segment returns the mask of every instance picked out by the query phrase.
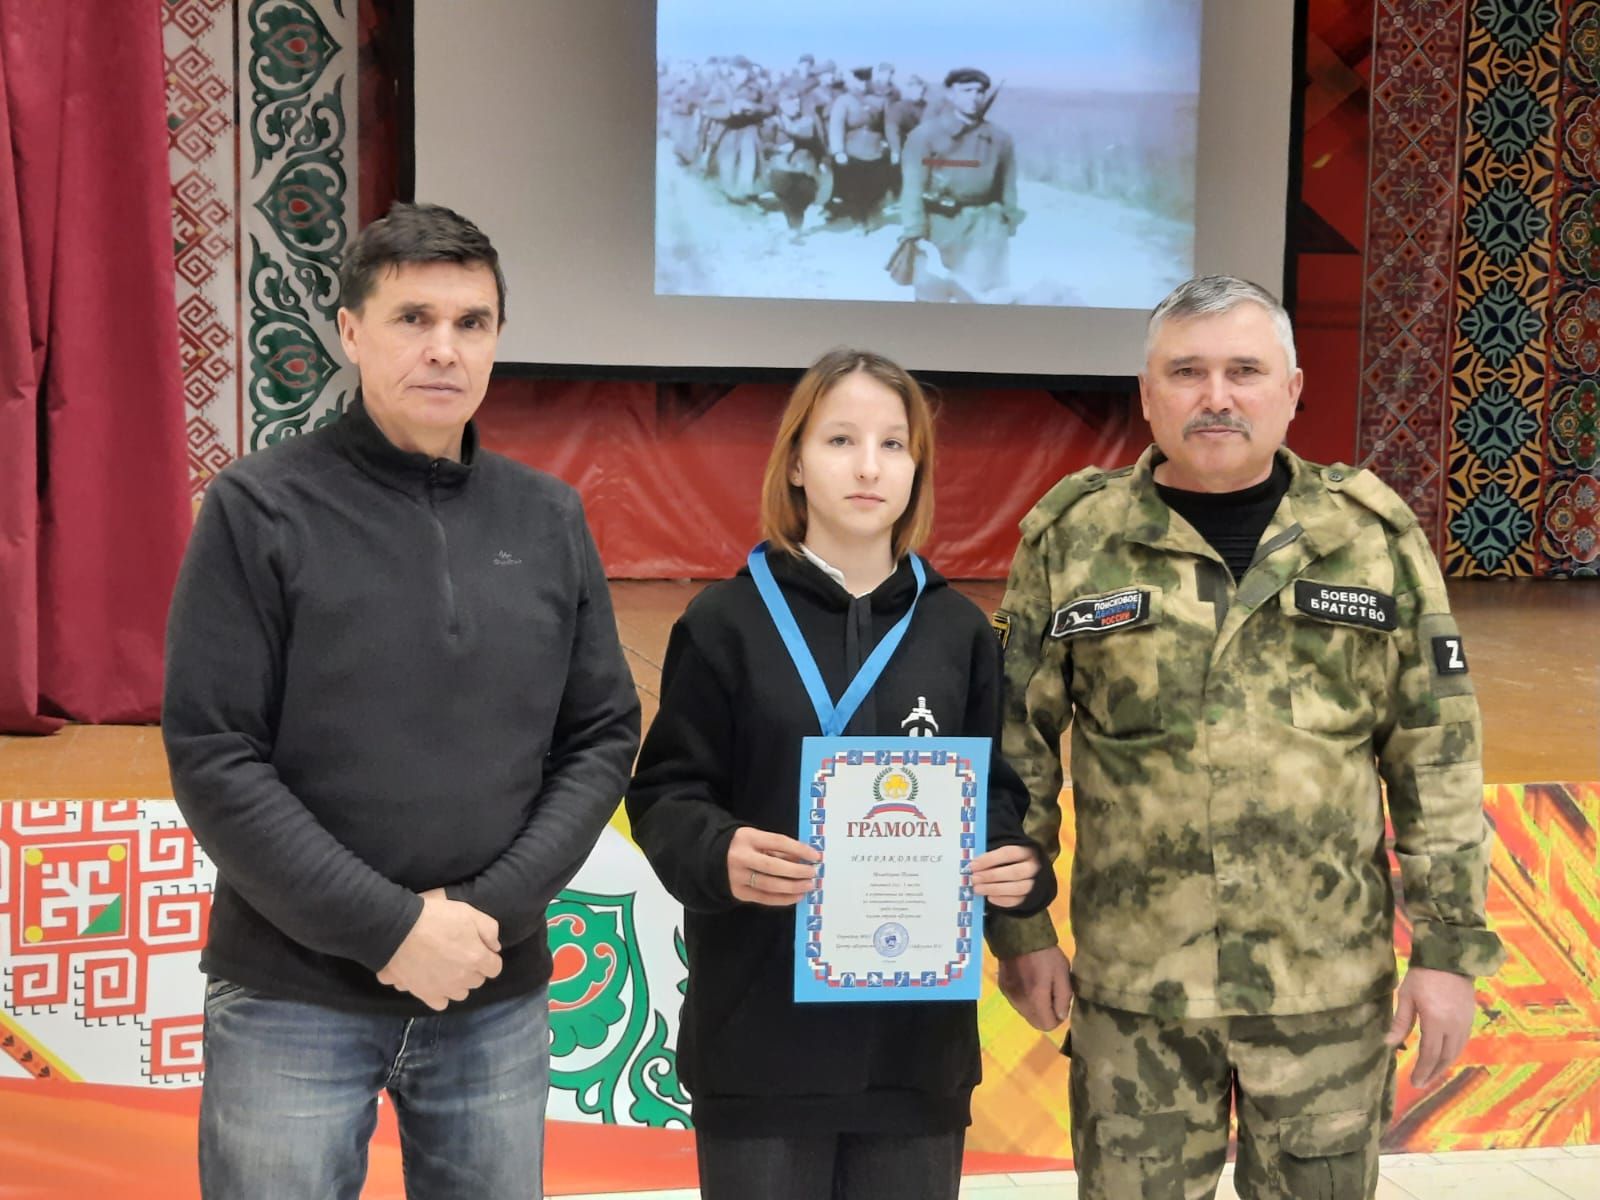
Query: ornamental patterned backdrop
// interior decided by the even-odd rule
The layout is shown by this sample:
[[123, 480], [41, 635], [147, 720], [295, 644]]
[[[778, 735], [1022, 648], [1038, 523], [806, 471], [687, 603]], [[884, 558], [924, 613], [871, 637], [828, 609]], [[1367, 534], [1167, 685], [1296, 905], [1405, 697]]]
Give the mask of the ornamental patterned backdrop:
[[354, 388], [354, 374], [339, 354], [336, 329], [337, 275], [356, 210], [357, 0], [163, 0], [175, 249], [192, 495], [197, 501], [211, 478], [238, 455], [306, 431], [343, 408]]
[[1376, 0], [1375, 57], [1358, 460], [1384, 477], [1413, 505], [1451, 576], [1573, 577], [1600, 573], [1600, 167], [1600, 0]]
[[[0, 1078], [165, 1089], [193, 1088], [200, 1083], [203, 980], [198, 970], [216, 873], [170, 800], [0, 802]], [[550, 992], [552, 1051], [550, 1117], [560, 1120], [662, 1129], [689, 1126], [688, 1098], [677, 1077], [675, 1048], [685, 969], [680, 909], [662, 889], [629, 839], [609, 828], [574, 880], [548, 911], [553, 970]]]
[[1443, 423], [1450, 366], [1448, 336], [1452, 281], [1461, 105], [1459, 78], [1464, 0], [1423, 6], [1407, 0], [1378, 0], [1375, 5], [1365, 277], [1362, 300], [1362, 365], [1358, 395], [1357, 464], [1376, 470], [1412, 507], [1436, 543], [1440, 523]]
[[[1600, 1141], [1600, 883], [1600, 782], [1487, 786], [1484, 806], [1496, 832], [1487, 902], [1488, 920], [1507, 945], [1508, 961], [1495, 976], [1478, 981], [1477, 1012], [1471, 1040], [1444, 1085], [1420, 1094], [1408, 1082], [1417, 1039], [1401, 1051], [1396, 1118], [1383, 1143], [1387, 1152], [1429, 1152], [1583, 1144]], [[985, 991], [979, 1003], [984, 1083], [975, 1093], [968, 1145], [998, 1152], [1066, 1156], [1068, 1150], [1067, 1061], [1059, 1052], [1060, 1035], [1038, 1035], [1013, 1011], [998, 990], [993, 959], [987, 958]], [[1058, 929], [1066, 929], [1074, 826], [1069, 789], [1063, 796], [1062, 851], [1056, 867], [1062, 891], [1050, 908]], [[1409, 953], [1410, 929], [1402, 916], [1397, 923], [1397, 948], [1402, 960]], [[1397, 893], [1400, 872], [1390, 863]]]
[[1561, 15], [1558, 0], [1481, 0], [1467, 8], [1463, 65], [1464, 103], [1454, 321], [1447, 437], [1443, 555], [1448, 572], [1460, 575], [1542, 575], [1535, 552], [1537, 517], [1546, 474], [1541, 434], [1546, 424], [1546, 377], [1549, 365], [1552, 286], [1551, 240]]
[[1536, 551], [1542, 574], [1593, 576], [1600, 565], [1600, 2], [1585, 0], [1567, 7], [1556, 114], [1557, 149], [1553, 205], [1555, 224], [1552, 302], [1554, 336], [1548, 374], [1549, 403], [1543, 437], [1546, 481], [1537, 523]]
[[[98, 1198], [112, 1179], [120, 1197], [193, 1195], [193, 1134], [199, 1082], [202, 981], [196, 967], [215, 873], [169, 800], [0, 802], [0, 1158], [17, 1193]], [[1487, 908], [1509, 952], [1504, 968], [1479, 984], [1473, 1037], [1444, 1085], [1421, 1095], [1408, 1085], [1415, 1042], [1402, 1053], [1397, 1115], [1385, 1148], [1415, 1152], [1569, 1145], [1600, 1139], [1600, 783], [1498, 785], [1485, 789], [1485, 806], [1496, 831]], [[619, 819], [549, 911], [554, 974], [551, 986], [552, 1078], [546, 1178], [551, 1195], [693, 1182], [687, 1096], [675, 1070], [678, 1015], [686, 973], [679, 906], [664, 892]], [[986, 956], [979, 1016], [984, 1065], [967, 1143], [977, 1169], [1019, 1171], [1064, 1167], [1070, 1149], [1061, 1037], [1032, 1031], [999, 994], [993, 958]], [[398, 1196], [398, 1157], [388, 1116], [379, 1130], [368, 1197]], [[1064, 926], [1073, 851], [1070, 791], [1057, 870], [1064, 891], [1051, 911]], [[1396, 941], [1402, 960], [1409, 949], [1409, 931], [1401, 920]]]

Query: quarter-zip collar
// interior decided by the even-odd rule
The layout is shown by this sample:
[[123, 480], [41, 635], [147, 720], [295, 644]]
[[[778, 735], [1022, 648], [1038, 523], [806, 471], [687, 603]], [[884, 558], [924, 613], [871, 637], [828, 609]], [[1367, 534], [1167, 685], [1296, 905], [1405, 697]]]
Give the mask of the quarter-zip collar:
[[478, 444], [475, 424], [469, 421], [463, 432], [461, 461], [401, 450], [391, 442], [366, 411], [363, 398], [358, 392], [350, 407], [332, 429], [335, 446], [361, 470], [380, 483], [407, 494], [419, 495], [431, 488], [453, 491], [463, 488], [470, 478]]

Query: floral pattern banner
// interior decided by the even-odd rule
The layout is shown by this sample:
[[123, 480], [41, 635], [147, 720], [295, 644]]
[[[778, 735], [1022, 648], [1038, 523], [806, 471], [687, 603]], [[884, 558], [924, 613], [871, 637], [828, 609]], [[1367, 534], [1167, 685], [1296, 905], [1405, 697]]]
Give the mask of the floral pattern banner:
[[356, 215], [357, 0], [163, 0], [176, 266], [188, 426], [191, 493], [197, 502], [216, 473], [239, 455], [308, 430], [345, 407], [354, 388], [354, 372], [340, 357], [335, 321], [338, 273]]

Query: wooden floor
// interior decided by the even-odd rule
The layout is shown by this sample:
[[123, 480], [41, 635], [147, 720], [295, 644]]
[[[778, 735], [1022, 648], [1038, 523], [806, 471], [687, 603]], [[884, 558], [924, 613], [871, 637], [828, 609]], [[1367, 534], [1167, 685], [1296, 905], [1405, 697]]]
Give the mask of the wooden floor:
[[[1458, 580], [1448, 584], [1453, 608], [1458, 618], [1483, 713], [1485, 732], [1485, 779], [1488, 784], [1600, 780], [1600, 581]], [[660, 667], [671, 624], [704, 584], [684, 581], [615, 581], [612, 586], [619, 626], [645, 709], [646, 723], [654, 715], [660, 684]], [[1001, 581], [974, 581], [955, 584], [987, 613], [998, 607], [1005, 587]]]
[[[1452, 581], [1450, 588], [1484, 715], [1486, 783], [1600, 781], [1600, 581], [1472, 581]], [[135, 727], [69, 727], [48, 738], [0, 738], [0, 799], [152, 798], [171, 796], [158, 729]], [[703, 584], [683, 581], [615, 581], [612, 587], [619, 629], [641, 697], [646, 723], [654, 716], [660, 685], [660, 669], [671, 625]], [[998, 606], [1004, 586], [998, 581], [957, 583], [957, 587], [987, 612]]]

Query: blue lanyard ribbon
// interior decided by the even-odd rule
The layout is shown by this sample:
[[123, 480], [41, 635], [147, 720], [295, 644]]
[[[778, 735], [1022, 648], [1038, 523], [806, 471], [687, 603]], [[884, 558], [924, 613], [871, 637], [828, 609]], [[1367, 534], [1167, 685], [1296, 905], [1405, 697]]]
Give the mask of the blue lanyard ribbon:
[[920, 558], [914, 553], [909, 555], [917, 590], [906, 613], [883, 637], [863, 664], [836, 706], [832, 701], [819, 669], [788, 604], [774, 578], [766, 557], [767, 543], [763, 542], [750, 551], [747, 562], [753, 579], [810, 697], [824, 736], [837, 736], [842, 733], [867, 695], [875, 685], [906, 634], [926, 583], [926, 574]]

